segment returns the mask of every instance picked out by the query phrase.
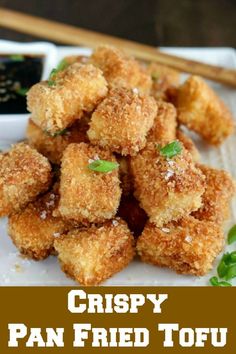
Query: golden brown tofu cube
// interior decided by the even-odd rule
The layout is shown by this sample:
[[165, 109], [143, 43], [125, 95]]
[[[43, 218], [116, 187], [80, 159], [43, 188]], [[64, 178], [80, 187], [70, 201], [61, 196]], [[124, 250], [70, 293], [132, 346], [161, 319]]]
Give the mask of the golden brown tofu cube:
[[110, 87], [125, 87], [128, 89], [137, 88], [141, 93], [149, 94], [151, 89], [152, 83], [151, 76], [146, 72], [145, 68], [140, 65], [135, 59], [127, 55], [121, 50], [112, 46], [107, 45], [103, 46], [99, 46], [94, 52], [91, 57], [91, 63], [96, 66], [100, 68], [103, 72], [105, 77], [108, 82]]
[[215, 258], [222, 250], [224, 243], [224, 236], [220, 227], [212, 222], [202, 222], [191, 217], [185, 217], [178, 222], [169, 223], [168, 225], [162, 228], [158, 228], [153, 224], [147, 223], [144, 230], [137, 243], [137, 251], [140, 256], [142, 261], [163, 267], [168, 267], [175, 270], [177, 273], [201, 276], [211, 270]]
[[140, 206], [145, 210], [149, 217], [151, 222], [155, 223], [159, 227], [173, 220], [177, 220], [197, 209], [201, 206], [201, 197], [205, 189], [205, 178], [201, 171], [195, 167], [190, 154], [182, 146], [182, 151], [171, 159], [161, 155], [161, 153], [155, 143], [149, 143], [139, 154], [131, 159], [131, 165], [135, 186], [135, 196], [140, 202]]
[[131, 171], [130, 162], [130, 158], [126, 156], [117, 155], [116, 157], [119, 164], [119, 176], [121, 183], [122, 194], [126, 196], [131, 195], [133, 192], [133, 177]]
[[77, 281], [82, 285], [96, 285], [104, 281], [123, 269], [130, 263], [134, 256], [133, 237], [125, 222], [118, 218], [111, 221], [107, 221], [104, 225], [97, 227], [93, 226], [87, 229], [77, 229], [71, 230], [68, 234], [56, 239], [54, 244], [61, 264], [62, 270], [68, 275]]
[[108, 151], [83, 143], [78, 144], [70, 144], [64, 152], [62, 160], [60, 186], [60, 194], [59, 211], [62, 216], [69, 219], [73, 219], [79, 222], [102, 222], [113, 217], [116, 213], [119, 205], [121, 194], [120, 183], [118, 175], [118, 168], [108, 173], [96, 172], [89, 169], [88, 165], [95, 160], [102, 160], [116, 162], [115, 157]]
[[88, 129], [88, 119], [85, 117], [77, 121], [69, 128], [63, 130], [60, 134], [52, 135], [44, 131], [39, 127], [30, 119], [28, 123], [26, 135], [28, 139], [29, 145], [36, 149], [36, 150], [49, 159], [52, 163], [56, 164], [60, 164], [63, 152], [70, 143], [88, 142], [87, 134], [86, 133]]
[[90, 128], [88, 131], [88, 137], [92, 143], [108, 148], [113, 151], [125, 155], [134, 155], [146, 145], [146, 136], [153, 124], [157, 111], [157, 106], [155, 100], [151, 96], [141, 95], [136, 90], [128, 90], [124, 88], [111, 90], [109, 94], [97, 108], [92, 115], [90, 124]]
[[47, 81], [38, 83], [31, 87], [27, 95], [28, 110], [31, 112], [31, 118], [41, 129], [53, 134], [58, 133], [69, 126], [83, 115], [83, 112], [91, 112], [97, 105], [107, 94], [107, 83], [100, 69], [97, 68], [90, 64], [83, 65], [75, 62], [74, 64], [70, 65], [64, 70], [55, 75]]
[[193, 130], [201, 136], [209, 143], [215, 145], [221, 144], [227, 137], [233, 133], [234, 127], [233, 117], [228, 109], [221, 99], [206, 83], [206, 82], [199, 77], [191, 75], [179, 89], [177, 98], [178, 118], [180, 122], [188, 127], [188, 128]]
[[194, 162], [198, 162], [200, 159], [200, 154], [195, 144], [191, 138], [184, 133], [179, 129], [178, 128], [176, 135], [177, 139], [182, 143], [184, 147], [191, 155]]
[[154, 142], [161, 145], [166, 144], [174, 140], [175, 140], [176, 136], [177, 118], [177, 113], [175, 108], [171, 103], [161, 102], [161, 101], [157, 103], [157, 108], [158, 108], [156, 117], [155, 118], [154, 123], [151, 129], [148, 134], [147, 139], [148, 142]]
[[138, 237], [142, 232], [146, 223], [148, 218], [146, 213], [145, 212], [139, 205], [139, 203], [135, 197], [131, 195], [127, 196], [122, 195], [121, 201], [117, 215], [127, 222], [129, 228], [135, 237]]
[[49, 188], [51, 181], [51, 168], [50, 164], [46, 158], [40, 154], [34, 149], [23, 143], [15, 144], [7, 153], [0, 154], [0, 216], [6, 216], [11, 214], [12, 212], [17, 211], [24, 207], [36, 198], [38, 194], [45, 192]]
[[193, 215], [196, 218], [203, 221], [211, 221], [219, 224], [220, 226], [229, 216], [230, 212], [230, 203], [232, 198], [236, 191], [236, 187], [235, 182], [230, 175], [226, 171], [222, 170], [215, 169], [208, 166], [200, 165], [198, 166], [206, 178], [206, 189], [202, 197], [202, 201], [203, 203], [200, 209], [194, 212]]
[[35, 260], [41, 260], [46, 258], [54, 252], [54, 240], [66, 231], [73, 227], [70, 224], [59, 217], [53, 217], [52, 214], [58, 203], [59, 196], [53, 190], [31, 203], [23, 210], [13, 214], [9, 218], [8, 231], [14, 243], [21, 253], [26, 256]]
[[167, 66], [158, 63], [152, 62], [147, 68], [147, 72], [151, 75], [153, 83], [151, 92], [154, 97], [158, 100], [162, 100], [160, 99], [166, 100], [167, 98], [167, 90], [173, 87], [175, 87], [179, 85], [180, 79], [180, 72]]

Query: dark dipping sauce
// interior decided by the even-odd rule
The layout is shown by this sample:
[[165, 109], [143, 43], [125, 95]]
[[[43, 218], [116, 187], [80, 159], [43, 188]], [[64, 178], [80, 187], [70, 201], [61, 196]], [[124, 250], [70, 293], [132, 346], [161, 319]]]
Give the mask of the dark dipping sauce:
[[27, 113], [26, 96], [27, 91], [31, 86], [40, 81], [42, 75], [44, 56], [18, 54], [0, 54], [0, 114], [20, 114]]

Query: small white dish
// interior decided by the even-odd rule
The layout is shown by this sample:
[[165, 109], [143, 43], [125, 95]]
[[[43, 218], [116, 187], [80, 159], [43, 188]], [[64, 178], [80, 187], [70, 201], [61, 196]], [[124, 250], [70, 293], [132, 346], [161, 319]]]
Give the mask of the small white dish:
[[[58, 61], [57, 56], [57, 50], [56, 46], [50, 43], [45, 42], [27, 43], [21, 43], [3, 40], [0, 40], [0, 54], [26, 54], [43, 55], [44, 57], [42, 74], [41, 79], [43, 80], [47, 79], [53, 67], [55, 67]], [[25, 131], [29, 115], [28, 113], [24, 114], [0, 114], [0, 141], [1, 147], [9, 145], [11, 143], [24, 139], [25, 135]]]

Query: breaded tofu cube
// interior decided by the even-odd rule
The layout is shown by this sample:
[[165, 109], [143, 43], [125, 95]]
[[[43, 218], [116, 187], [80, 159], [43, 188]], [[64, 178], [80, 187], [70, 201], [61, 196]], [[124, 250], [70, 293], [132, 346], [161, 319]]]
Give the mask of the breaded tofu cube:
[[91, 112], [97, 105], [107, 94], [107, 83], [100, 69], [97, 68], [90, 64], [83, 65], [79, 63], [74, 63], [58, 73], [54, 75], [47, 81], [38, 83], [31, 87], [27, 95], [27, 99], [28, 109], [31, 113], [31, 118], [41, 129], [53, 134], [58, 133], [69, 126], [83, 115], [83, 112]]
[[29, 145], [36, 149], [39, 152], [50, 160], [54, 164], [60, 164], [63, 152], [67, 146], [71, 143], [88, 142], [88, 138], [86, 133], [88, 129], [88, 121], [87, 117], [84, 117], [74, 123], [70, 128], [63, 130], [60, 134], [52, 135], [44, 131], [39, 127], [30, 119], [28, 123], [26, 135], [27, 136]]
[[184, 147], [191, 155], [194, 162], [198, 162], [200, 159], [200, 154], [195, 144], [191, 138], [184, 133], [183, 132], [181, 129], [177, 129], [176, 136], [178, 140], [182, 143]]
[[118, 218], [116, 218], [99, 227], [93, 226], [87, 229], [77, 229], [71, 230], [68, 234], [56, 239], [54, 245], [55, 248], [58, 253], [58, 257], [63, 271], [82, 285], [97, 285], [103, 281], [104, 281], [123, 269], [130, 263], [134, 256], [133, 237], [125, 222]]
[[108, 173], [98, 172], [89, 169], [89, 164], [97, 160], [103, 160], [112, 162], [116, 162], [115, 157], [108, 151], [83, 143], [78, 144], [70, 144], [65, 150], [63, 155], [61, 168], [59, 212], [63, 217], [81, 222], [99, 223], [111, 218], [116, 214], [120, 201], [121, 193], [118, 168], [114, 169]]
[[116, 155], [117, 160], [119, 164], [119, 177], [121, 182], [122, 194], [126, 196], [127, 196], [133, 193], [133, 177], [131, 171], [130, 162], [130, 158], [126, 156]]
[[146, 145], [146, 136], [153, 124], [157, 111], [157, 106], [155, 100], [151, 96], [141, 95], [135, 90], [130, 90], [123, 88], [119, 89], [113, 89], [97, 108], [92, 115], [88, 135], [89, 139], [93, 144], [108, 148], [112, 151], [125, 155], [134, 155]]
[[139, 238], [137, 244], [137, 251], [140, 256], [142, 261], [163, 267], [168, 267], [181, 274], [189, 274], [198, 276], [202, 276], [212, 269], [213, 262], [216, 257], [222, 250], [224, 243], [224, 234], [219, 226], [211, 222], [202, 222], [190, 216], [182, 218], [179, 222], [171, 222], [162, 228], [158, 228], [153, 224], [148, 222], [142, 234]]
[[155, 118], [154, 123], [152, 127], [147, 136], [147, 142], [154, 142], [159, 144], [164, 145], [174, 140], [175, 140], [176, 136], [177, 118], [177, 113], [175, 107], [170, 103], [163, 102], [159, 101], [157, 104], [157, 108], [158, 108], [156, 117]]
[[139, 201], [141, 207], [145, 210], [149, 217], [151, 222], [155, 223], [159, 227], [173, 220], [177, 220], [188, 214], [195, 210], [199, 209], [201, 205], [201, 197], [205, 189], [205, 178], [201, 171], [194, 164], [190, 155], [179, 142], [182, 151], [170, 159], [162, 155], [158, 147], [153, 143], [149, 143], [139, 154], [131, 159], [131, 167], [134, 178], [135, 190], [135, 196]]
[[234, 129], [234, 124], [232, 115], [224, 103], [208, 85], [204, 80], [197, 76], [190, 76], [179, 89], [177, 99], [178, 118], [180, 122], [188, 127], [188, 128], [193, 130], [201, 136], [209, 143], [215, 145], [221, 144], [227, 137], [233, 133]]
[[23, 143], [19, 143], [14, 145], [9, 151], [0, 155], [0, 217], [10, 215], [12, 212], [17, 211], [24, 207], [30, 202], [34, 200], [39, 194], [44, 192], [49, 188], [52, 177], [50, 164], [46, 158], [40, 154], [34, 149]]
[[202, 197], [202, 201], [203, 203], [200, 209], [194, 212], [193, 215], [196, 218], [203, 221], [211, 221], [220, 225], [229, 217], [230, 213], [230, 202], [236, 191], [236, 186], [235, 182], [230, 175], [226, 171], [213, 168], [203, 165], [198, 165], [202, 172], [206, 178], [206, 189]]
[[132, 89], [136, 88], [142, 93], [149, 94], [151, 89], [152, 83], [151, 76], [146, 72], [145, 68], [140, 65], [134, 58], [127, 55], [120, 49], [108, 45], [104, 45], [98, 47], [91, 56], [90, 60], [92, 64], [98, 67], [102, 70], [105, 77], [110, 87], [124, 87]]
[[122, 195], [121, 202], [118, 210], [118, 214], [117, 215], [127, 222], [129, 228], [135, 237], [136, 237], [140, 236], [148, 219], [146, 212], [139, 206], [139, 203], [135, 197], [131, 195], [127, 196]]
[[155, 62], [151, 62], [147, 68], [147, 72], [151, 75], [153, 83], [151, 92], [154, 97], [158, 100], [166, 100], [167, 96], [166, 95], [166, 91], [171, 88], [174, 87], [178, 86], [180, 82], [180, 72], [174, 69], [164, 65]]
[[72, 226], [61, 218], [52, 216], [52, 214], [58, 203], [59, 195], [52, 190], [35, 201], [31, 203], [23, 210], [13, 214], [9, 217], [8, 224], [8, 232], [14, 243], [21, 253], [26, 256], [35, 260], [41, 260], [46, 258], [54, 252], [54, 239], [70, 229]]

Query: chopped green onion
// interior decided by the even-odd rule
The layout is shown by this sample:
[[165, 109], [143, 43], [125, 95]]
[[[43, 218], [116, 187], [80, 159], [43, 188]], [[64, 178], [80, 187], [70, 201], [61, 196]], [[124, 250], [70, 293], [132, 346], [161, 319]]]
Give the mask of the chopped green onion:
[[45, 129], [45, 133], [51, 137], [55, 137], [64, 135], [68, 133], [68, 129], [65, 129], [58, 131], [54, 133], [51, 133], [46, 130]]
[[106, 173], [110, 172], [119, 167], [119, 164], [116, 162], [107, 161], [103, 160], [96, 160], [92, 162], [88, 165], [88, 168], [93, 171], [99, 172]]
[[236, 242], [236, 225], [235, 225], [232, 227], [231, 228], [228, 233], [228, 244], [233, 244], [231, 243]]
[[224, 281], [219, 281], [217, 277], [213, 276], [215, 277], [210, 278], [210, 280], [209, 281], [212, 286], [223, 287], [230, 287], [233, 285], [228, 282]]
[[159, 75], [156, 73], [152, 73], [151, 78], [152, 76], [152, 80], [158, 80], [159, 79]]
[[[178, 141], [173, 141], [173, 142], [166, 145], [160, 149], [160, 153], [161, 155], [166, 157], [167, 158], [171, 158], [181, 153], [182, 149], [181, 143]], [[160, 148], [158, 147], [157, 147], [158, 149]]]
[[12, 54], [14, 55], [10, 55], [10, 59], [16, 61], [24, 61], [25, 59], [23, 55], [19, 54]]
[[232, 279], [236, 277], [236, 264], [232, 264], [234, 265], [230, 265], [227, 270], [227, 272], [225, 276], [225, 279], [228, 280]]
[[55, 85], [56, 84], [54, 78], [53, 80], [54, 75], [55, 75], [59, 72], [65, 70], [68, 66], [69, 64], [64, 60], [62, 60], [58, 65], [56, 68], [52, 69], [51, 73], [50, 74], [48, 82], [48, 86], [50, 86], [50, 87]]
[[69, 66], [69, 63], [64, 59], [60, 61], [56, 69], [58, 71], [56, 72], [64, 70]]
[[17, 88], [16, 92], [18, 95], [25, 96], [27, 93], [29, 89], [30, 88], [25, 88], [23, 87], [18, 89]]

